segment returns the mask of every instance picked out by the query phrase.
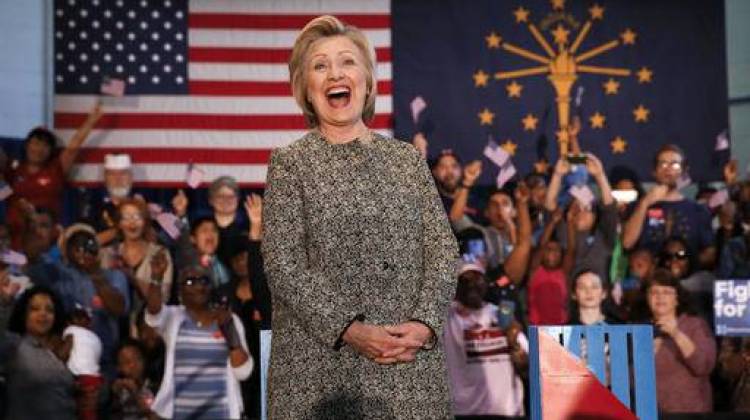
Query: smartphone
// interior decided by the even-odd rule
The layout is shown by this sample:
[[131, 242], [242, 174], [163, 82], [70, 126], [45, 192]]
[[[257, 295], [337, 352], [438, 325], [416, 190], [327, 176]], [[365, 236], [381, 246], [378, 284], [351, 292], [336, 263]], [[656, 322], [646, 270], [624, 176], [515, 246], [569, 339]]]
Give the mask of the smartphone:
[[630, 203], [634, 201], [638, 198], [638, 191], [630, 189], [628, 190], [623, 190], [619, 189], [612, 191], [612, 196], [617, 202], [622, 203]]
[[587, 161], [587, 156], [583, 154], [568, 154], [567, 157], [567, 161], [571, 164], [585, 164]]
[[498, 324], [501, 329], [507, 329], [512, 323], [514, 319], [515, 307], [515, 302], [508, 300], [503, 299], [499, 302], [497, 315], [498, 319]]
[[479, 259], [485, 256], [486, 250], [484, 240], [480, 239], [471, 239], [467, 241], [467, 253], [475, 259]]

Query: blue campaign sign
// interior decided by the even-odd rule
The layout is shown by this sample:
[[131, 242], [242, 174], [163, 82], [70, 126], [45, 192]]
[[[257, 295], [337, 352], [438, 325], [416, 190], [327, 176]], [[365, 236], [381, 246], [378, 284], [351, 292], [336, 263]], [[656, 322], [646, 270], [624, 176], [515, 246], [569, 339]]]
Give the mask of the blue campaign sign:
[[750, 311], [748, 308], [748, 301], [750, 298], [750, 279], [733, 279], [731, 280], [717, 280], [714, 284], [714, 300], [715, 326], [717, 335], [730, 336], [750, 336]]

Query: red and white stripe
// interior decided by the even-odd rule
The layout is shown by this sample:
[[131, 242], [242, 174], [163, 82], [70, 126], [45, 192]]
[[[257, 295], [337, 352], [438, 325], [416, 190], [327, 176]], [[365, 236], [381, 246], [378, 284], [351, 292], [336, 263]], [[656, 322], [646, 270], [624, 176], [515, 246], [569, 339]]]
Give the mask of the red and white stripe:
[[[376, 102], [376, 116], [370, 127], [390, 134], [392, 109], [391, 86], [391, 67], [390, 0], [253, 0], [189, 0], [189, 58], [188, 79], [190, 94], [177, 96], [149, 95], [104, 98], [104, 115], [85, 144], [72, 178], [78, 185], [90, 185], [102, 182], [101, 164], [106, 153], [126, 152], [132, 155], [136, 182], [140, 185], [157, 186], [184, 186], [188, 164], [192, 162], [206, 173], [206, 181], [222, 175], [233, 175], [245, 186], [263, 185], [266, 177], [266, 166], [270, 152], [299, 138], [306, 132], [304, 119], [292, 96], [288, 81], [287, 61], [299, 30], [311, 19], [322, 14], [332, 14], [364, 31], [376, 50], [377, 60], [378, 98]], [[83, 120], [96, 99], [97, 95], [57, 95], [55, 101], [55, 128], [61, 139], [69, 139]]]

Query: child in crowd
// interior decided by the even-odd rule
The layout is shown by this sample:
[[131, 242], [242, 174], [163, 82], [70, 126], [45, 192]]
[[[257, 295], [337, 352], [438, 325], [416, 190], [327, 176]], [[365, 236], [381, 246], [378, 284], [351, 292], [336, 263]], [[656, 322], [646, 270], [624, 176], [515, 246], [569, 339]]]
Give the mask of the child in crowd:
[[572, 287], [571, 315], [570, 320], [570, 324], [593, 325], [611, 324], [612, 320], [607, 318], [602, 309], [602, 305], [607, 297], [607, 288], [600, 276], [596, 273], [590, 270], [584, 270], [574, 276]]
[[99, 396], [104, 380], [100, 372], [100, 360], [102, 353], [102, 343], [98, 336], [91, 330], [91, 315], [82, 307], [78, 306], [70, 315], [70, 325], [63, 331], [63, 336], [67, 341], [72, 340], [70, 355], [67, 361], [67, 367], [76, 378], [77, 395], [76, 402], [79, 420], [92, 420], [97, 418]]
[[534, 264], [532, 261], [532, 266], [538, 265], [536, 269], [532, 270], [527, 289], [528, 317], [530, 325], [561, 325], [566, 323], [568, 316], [567, 311], [568, 293], [566, 275], [563, 267], [562, 248], [558, 241], [550, 239], [541, 245], [541, 249], [537, 253], [535, 260], [541, 259], [540, 263]]
[[628, 271], [627, 275], [620, 283], [621, 296], [617, 296], [613, 291], [613, 297], [618, 308], [617, 309], [619, 316], [624, 321], [631, 320], [635, 309], [644, 305], [645, 301], [642, 292], [642, 286], [645, 279], [649, 277], [656, 266], [656, 260], [651, 251], [645, 248], [640, 248], [631, 252], [628, 258]]
[[112, 411], [112, 420], [142, 420], [156, 418], [150, 408], [154, 398], [154, 388], [145, 374], [145, 353], [138, 342], [127, 342], [118, 350], [117, 359], [119, 378], [114, 381], [112, 385], [113, 402]]

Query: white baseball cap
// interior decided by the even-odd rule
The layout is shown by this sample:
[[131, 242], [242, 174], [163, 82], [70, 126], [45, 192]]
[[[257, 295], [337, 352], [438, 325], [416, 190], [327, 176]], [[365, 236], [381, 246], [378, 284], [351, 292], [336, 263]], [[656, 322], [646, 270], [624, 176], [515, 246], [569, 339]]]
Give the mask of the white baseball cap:
[[127, 154], [106, 154], [104, 161], [104, 169], [109, 170], [126, 170], [131, 168], [132, 164], [130, 156]]

